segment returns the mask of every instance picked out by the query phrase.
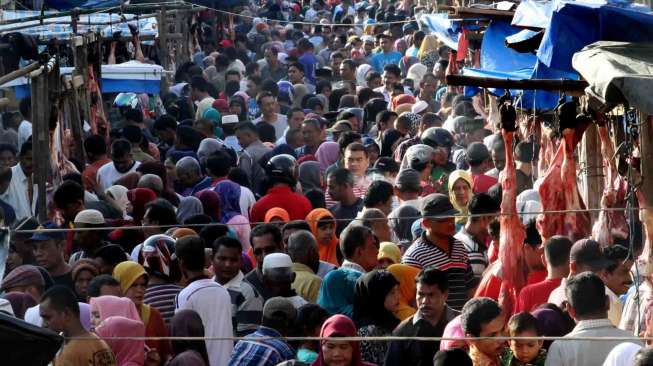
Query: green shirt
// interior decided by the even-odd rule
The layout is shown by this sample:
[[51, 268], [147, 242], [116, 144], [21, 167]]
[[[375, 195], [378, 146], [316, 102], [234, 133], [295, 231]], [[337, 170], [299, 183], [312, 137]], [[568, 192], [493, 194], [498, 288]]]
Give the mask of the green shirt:
[[544, 348], [540, 349], [539, 353], [535, 359], [530, 362], [525, 363], [517, 359], [510, 348], [506, 348], [504, 352], [501, 357], [501, 366], [544, 366], [547, 354]]

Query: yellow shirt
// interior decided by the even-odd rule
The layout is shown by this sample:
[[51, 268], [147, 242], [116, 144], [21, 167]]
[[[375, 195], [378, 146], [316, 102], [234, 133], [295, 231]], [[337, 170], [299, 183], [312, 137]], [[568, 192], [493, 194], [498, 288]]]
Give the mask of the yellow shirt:
[[296, 276], [294, 281], [292, 287], [297, 293], [300, 296], [310, 303], [316, 303], [318, 295], [321, 285], [322, 279], [318, 276], [306, 265], [299, 263], [293, 263], [292, 269]]
[[61, 353], [57, 356], [53, 362], [53, 366], [116, 366], [116, 360], [114, 354], [106, 343], [91, 332], [81, 336], [84, 338], [96, 338], [96, 340], [72, 340], [65, 344]]

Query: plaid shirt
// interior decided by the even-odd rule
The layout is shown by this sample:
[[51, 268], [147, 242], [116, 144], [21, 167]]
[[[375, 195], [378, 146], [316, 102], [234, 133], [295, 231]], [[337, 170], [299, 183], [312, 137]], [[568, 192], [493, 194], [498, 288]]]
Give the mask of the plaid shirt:
[[[294, 350], [281, 339], [270, 339], [258, 341], [254, 339], [252, 340], [242, 340], [237, 343], [231, 355], [229, 362], [229, 366], [274, 366], [280, 363], [294, 358]], [[275, 330], [264, 326], [259, 326], [257, 330], [247, 336], [252, 338], [263, 337], [281, 337], [281, 334]]]

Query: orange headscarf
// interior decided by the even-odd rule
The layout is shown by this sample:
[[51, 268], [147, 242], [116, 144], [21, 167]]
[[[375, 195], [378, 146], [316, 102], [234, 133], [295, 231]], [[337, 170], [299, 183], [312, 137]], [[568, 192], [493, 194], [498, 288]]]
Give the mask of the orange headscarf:
[[400, 294], [401, 294], [399, 307], [393, 314], [402, 321], [416, 313], [416, 309], [409, 305], [413, 301], [415, 300], [416, 294], [416, 288], [415, 279], [421, 270], [419, 268], [403, 264], [393, 264], [388, 267], [387, 270], [394, 275], [399, 282]]
[[[337, 266], [339, 265], [337, 257], [337, 252], [338, 240], [334, 231], [333, 236], [328, 244], [318, 243], [318, 245], [320, 260], [328, 262]], [[318, 208], [313, 210], [305, 217], [310, 227], [313, 234], [317, 240], [318, 230], [318, 222], [322, 219], [329, 218], [335, 221], [335, 217], [326, 209], [322, 208]]]
[[277, 207], [275, 207], [267, 211], [264, 217], [264, 222], [266, 223], [270, 223], [273, 218], [281, 218], [281, 222], [282, 221], [286, 223], [290, 221], [290, 217], [288, 212], [285, 209]]

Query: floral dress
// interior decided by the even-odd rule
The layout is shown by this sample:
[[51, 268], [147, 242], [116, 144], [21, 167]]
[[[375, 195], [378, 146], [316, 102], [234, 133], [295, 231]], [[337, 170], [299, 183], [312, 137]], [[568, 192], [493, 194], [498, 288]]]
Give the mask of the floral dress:
[[[364, 361], [378, 365], [383, 365], [388, 346], [388, 342], [368, 341], [361, 341], [360, 346], [361, 354], [363, 361]], [[372, 337], [389, 336], [391, 335], [391, 331], [385, 329], [375, 325], [370, 325], [359, 328], [358, 332], [358, 336], [365, 337]]]

